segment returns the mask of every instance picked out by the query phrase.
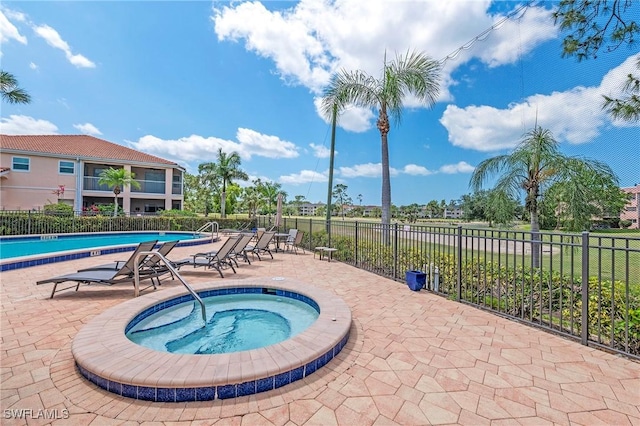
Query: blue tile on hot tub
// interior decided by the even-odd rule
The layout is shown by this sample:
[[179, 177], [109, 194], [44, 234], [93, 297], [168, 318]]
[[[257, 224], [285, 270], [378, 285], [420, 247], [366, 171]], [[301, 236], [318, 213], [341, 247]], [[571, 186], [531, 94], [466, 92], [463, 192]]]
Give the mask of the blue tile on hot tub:
[[297, 380], [301, 380], [303, 378], [304, 374], [304, 366], [299, 366], [301, 367], [296, 368], [290, 372], [291, 376], [291, 382], [293, 382]]
[[122, 384], [122, 396], [132, 398], [137, 398], [137, 392], [138, 394], [137, 386], [130, 385], [126, 384]]
[[284, 372], [286, 373], [282, 373], [275, 376], [275, 388], [278, 388], [286, 385], [290, 383], [291, 383], [291, 377], [290, 372]]
[[176, 394], [174, 388], [157, 388], [157, 390], [156, 395], [157, 393], [156, 400], [159, 402], [175, 402], [175, 398]]
[[313, 373], [317, 370], [317, 364], [316, 360], [315, 360], [305, 365], [305, 376], [307, 376]]
[[142, 386], [138, 386], [138, 391], [137, 398], [143, 400], [152, 401], [156, 401], [156, 388]]
[[195, 390], [196, 400], [199, 401], [207, 401], [214, 400], [215, 398], [215, 394], [216, 388], [212, 386], [213, 387], [206, 387], [196, 388]]
[[247, 382], [241, 383], [237, 385], [237, 397], [249, 395], [252, 395], [256, 393], [256, 382], [254, 381], [251, 381]]
[[115, 393], [119, 395], [121, 395], [122, 391], [122, 385], [119, 383], [108, 380], [108, 390], [113, 393]]
[[195, 388], [177, 388], [175, 394], [176, 395], [175, 400], [176, 402], [193, 401], [197, 400], [196, 399], [196, 395]]
[[218, 399], [223, 399], [234, 398], [236, 395], [236, 385], [224, 385], [222, 386], [218, 386], [217, 389], [217, 393]]
[[274, 389], [274, 377], [272, 376], [270, 377], [256, 380], [256, 391], [258, 392], [262, 392]]

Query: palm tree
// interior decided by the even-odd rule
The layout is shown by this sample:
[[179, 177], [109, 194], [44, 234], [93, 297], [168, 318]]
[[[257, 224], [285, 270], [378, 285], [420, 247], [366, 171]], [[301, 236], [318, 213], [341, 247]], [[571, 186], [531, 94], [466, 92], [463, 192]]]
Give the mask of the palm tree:
[[4, 71], [0, 71], [0, 91], [3, 101], [12, 104], [20, 103], [27, 104], [31, 102], [31, 96], [23, 89], [18, 87], [18, 81], [11, 73]]
[[122, 168], [110, 168], [102, 171], [99, 176], [98, 184], [113, 187], [114, 197], [114, 210], [113, 217], [117, 217], [118, 207], [118, 196], [124, 187], [130, 186], [136, 188], [140, 188], [140, 184], [134, 180], [135, 174]]
[[500, 173], [494, 189], [517, 198], [519, 190], [525, 190], [525, 208], [530, 214], [530, 218], [532, 238], [532, 263], [535, 268], [540, 267], [540, 259], [539, 210], [538, 201], [545, 189], [558, 182], [568, 182], [582, 175], [586, 171], [593, 176], [597, 176], [603, 180], [612, 182], [617, 185], [617, 178], [611, 169], [604, 163], [594, 160], [566, 156], [559, 152], [559, 145], [549, 130], [537, 126], [524, 135], [522, 140], [510, 154], [501, 155], [482, 161], [476, 168], [471, 176], [470, 185], [474, 191], [480, 190], [485, 182], [495, 175]]
[[208, 215], [212, 209], [212, 200], [214, 191], [216, 191], [220, 183], [220, 179], [217, 173], [217, 163], [209, 162], [199, 164], [198, 169], [198, 176], [200, 184], [204, 190], [204, 199], [205, 217], [208, 217]]
[[218, 151], [218, 155], [215, 171], [215, 173], [221, 181], [222, 186], [221, 199], [221, 217], [226, 218], [226, 191], [227, 185], [233, 183], [234, 179], [246, 180], [248, 179], [248, 175], [240, 169], [241, 160], [239, 154], [235, 152], [228, 154], [223, 152], [221, 148]]
[[390, 225], [391, 197], [390, 176], [388, 146], [388, 134], [390, 130], [389, 116], [396, 121], [396, 125], [400, 123], [403, 107], [403, 102], [407, 95], [412, 95], [420, 102], [428, 106], [434, 103], [439, 93], [440, 64], [422, 53], [408, 52], [404, 55], [397, 55], [393, 61], [387, 63], [385, 56], [381, 78], [377, 79], [360, 70], [352, 71], [342, 70], [331, 78], [329, 86], [325, 89], [322, 101], [322, 112], [327, 118], [332, 115], [335, 105], [340, 112], [350, 104], [366, 108], [377, 108], [379, 113], [377, 123], [381, 138], [382, 188], [382, 225]]

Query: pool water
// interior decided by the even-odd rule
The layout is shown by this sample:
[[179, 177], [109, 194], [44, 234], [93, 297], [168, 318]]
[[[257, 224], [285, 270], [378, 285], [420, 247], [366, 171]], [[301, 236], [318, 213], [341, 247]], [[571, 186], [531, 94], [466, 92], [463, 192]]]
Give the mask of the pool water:
[[0, 238], [0, 260], [18, 257], [89, 248], [97, 248], [118, 245], [135, 244], [146, 241], [158, 240], [160, 242], [201, 238], [200, 234], [180, 232], [133, 232], [131, 233], [110, 233], [79, 235], [45, 235], [33, 237], [10, 237]]
[[251, 293], [207, 297], [203, 298], [206, 307], [207, 317], [206, 326], [202, 319], [200, 305], [196, 302], [187, 302], [164, 309], [138, 322], [127, 333], [127, 337], [134, 342], [151, 349], [164, 352], [188, 354], [217, 354], [250, 350], [275, 344], [288, 339], [308, 328], [319, 317], [319, 312], [308, 304], [302, 301], [275, 295]]

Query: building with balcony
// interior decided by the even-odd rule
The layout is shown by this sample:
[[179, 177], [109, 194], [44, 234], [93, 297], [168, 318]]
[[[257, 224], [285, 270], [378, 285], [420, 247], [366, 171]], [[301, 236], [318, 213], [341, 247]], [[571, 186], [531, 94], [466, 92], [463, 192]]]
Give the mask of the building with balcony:
[[183, 177], [185, 170], [176, 163], [88, 135], [0, 135], [0, 210], [40, 210], [47, 204], [61, 202], [69, 204], [77, 211], [96, 205], [114, 203], [113, 188], [98, 184], [101, 171], [110, 168], [123, 168], [133, 173], [140, 188], [124, 187], [118, 197], [118, 202], [126, 213], [135, 214], [154, 213], [161, 210], [183, 209]]
[[630, 229], [638, 229], [640, 226], [640, 184], [636, 184], [635, 186], [622, 188], [620, 189], [630, 195], [630, 199], [620, 215], [620, 220], [627, 220], [631, 221]]

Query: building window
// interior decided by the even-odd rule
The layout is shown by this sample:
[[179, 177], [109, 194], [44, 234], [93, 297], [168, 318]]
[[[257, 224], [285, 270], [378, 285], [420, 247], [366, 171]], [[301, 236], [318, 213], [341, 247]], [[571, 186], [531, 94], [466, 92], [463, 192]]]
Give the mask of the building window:
[[60, 161], [59, 164], [59, 173], [62, 174], [74, 174], [75, 170], [75, 166], [74, 162], [66, 161]]
[[29, 171], [30, 169], [30, 160], [29, 158], [21, 157], [13, 157], [12, 160], [12, 170], [21, 171]]

